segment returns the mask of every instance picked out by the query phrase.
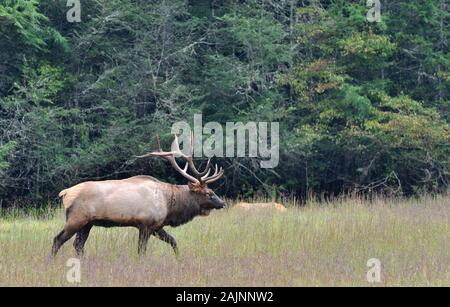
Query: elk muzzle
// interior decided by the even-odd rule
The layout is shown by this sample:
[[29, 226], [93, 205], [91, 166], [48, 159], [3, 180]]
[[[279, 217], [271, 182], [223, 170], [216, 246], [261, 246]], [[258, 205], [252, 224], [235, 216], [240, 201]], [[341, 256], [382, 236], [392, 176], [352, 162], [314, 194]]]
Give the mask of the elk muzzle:
[[221, 209], [225, 207], [226, 203], [216, 195], [214, 195], [213, 197], [212, 195], [211, 201], [213, 205], [214, 209]]

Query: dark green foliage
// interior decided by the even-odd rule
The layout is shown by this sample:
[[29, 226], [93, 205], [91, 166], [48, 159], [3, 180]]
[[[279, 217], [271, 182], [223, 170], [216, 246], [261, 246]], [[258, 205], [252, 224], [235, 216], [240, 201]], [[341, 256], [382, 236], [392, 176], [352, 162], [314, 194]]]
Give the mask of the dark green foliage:
[[66, 19], [66, 1], [0, 0], [0, 195], [3, 205], [29, 199], [38, 204], [55, 199], [60, 189], [82, 181], [125, 177], [138, 174], [148, 174], [174, 182], [183, 182], [166, 164], [159, 161], [136, 161], [132, 157], [152, 149], [154, 136], [159, 133], [166, 148], [171, 140], [170, 127], [177, 120], [192, 122], [193, 114], [203, 112], [203, 122], [280, 121], [281, 154], [279, 166], [272, 170], [260, 169], [258, 160], [247, 158], [217, 160], [226, 167], [226, 177], [220, 188], [230, 196], [279, 193], [294, 193], [302, 197], [314, 192], [329, 195], [348, 192], [412, 194], [424, 192], [441, 192], [448, 188], [450, 155], [449, 100], [448, 6], [444, 0], [383, 1], [381, 23], [368, 23], [366, 1], [285, 1], [239, 0], [216, 1], [158, 0], [146, 1], [82, 0], [82, 23], [69, 23]]

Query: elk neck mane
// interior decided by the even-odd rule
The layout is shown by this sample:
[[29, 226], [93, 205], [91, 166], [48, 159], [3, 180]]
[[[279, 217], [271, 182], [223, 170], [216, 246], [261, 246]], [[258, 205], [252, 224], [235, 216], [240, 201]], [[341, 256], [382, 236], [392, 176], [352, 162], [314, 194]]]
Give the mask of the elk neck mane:
[[168, 214], [164, 224], [175, 227], [186, 223], [192, 220], [193, 218], [201, 213], [200, 205], [196, 193], [190, 191], [188, 185], [174, 185], [171, 189], [167, 190], [167, 198]]

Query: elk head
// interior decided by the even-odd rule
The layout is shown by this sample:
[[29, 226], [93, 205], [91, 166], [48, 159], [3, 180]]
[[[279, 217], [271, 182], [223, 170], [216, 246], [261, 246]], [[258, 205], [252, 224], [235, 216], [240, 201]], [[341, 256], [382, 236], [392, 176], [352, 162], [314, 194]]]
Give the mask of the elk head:
[[[137, 158], [155, 157], [159, 157], [169, 161], [175, 170], [188, 180], [188, 185], [189, 189], [199, 204], [205, 216], [211, 209], [220, 209], [225, 206], [225, 202], [216, 195], [214, 191], [208, 188], [208, 184], [216, 181], [222, 177], [224, 173], [222, 167], [219, 168], [216, 163], [214, 173], [211, 175], [211, 162], [209, 158], [205, 168], [202, 172], [198, 171], [193, 162], [193, 135], [191, 132], [189, 148], [190, 154], [186, 155], [180, 150], [178, 137], [175, 133], [175, 139], [173, 145], [172, 151], [168, 152], [162, 152], [158, 135], [157, 137], [157, 151], [152, 152], [139, 157]], [[181, 168], [176, 161], [176, 157], [182, 158], [187, 161], [183, 169]], [[191, 171], [192, 175], [188, 173], [188, 169]]]

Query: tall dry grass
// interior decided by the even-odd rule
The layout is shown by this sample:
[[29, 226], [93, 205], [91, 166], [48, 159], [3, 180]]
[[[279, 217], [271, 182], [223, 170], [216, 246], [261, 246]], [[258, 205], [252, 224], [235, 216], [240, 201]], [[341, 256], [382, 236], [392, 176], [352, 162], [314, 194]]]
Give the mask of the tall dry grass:
[[[175, 258], [170, 246], [152, 237], [150, 241], [147, 257], [137, 257], [137, 231], [133, 229], [112, 229], [94, 228], [86, 246], [86, 255], [81, 262], [82, 273], [80, 284], [70, 284], [66, 278], [66, 261], [74, 255], [72, 240], [65, 244], [55, 262], [48, 259], [53, 238], [64, 225], [63, 211], [49, 211], [37, 213], [0, 212], [0, 286], [249, 286], [450, 286], [450, 199], [443, 197], [435, 198], [427, 197], [416, 200], [393, 200], [377, 199], [369, 203], [359, 199], [343, 199], [327, 203], [310, 203], [300, 208], [290, 207], [286, 213], [263, 210], [244, 212], [233, 208], [212, 213], [209, 217], [200, 217], [182, 227], [166, 229], [178, 240], [181, 256], [179, 260]], [[367, 261], [371, 258], [378, 258], [382, 264], [382, 282], [378, 284], [367, 283]]]

